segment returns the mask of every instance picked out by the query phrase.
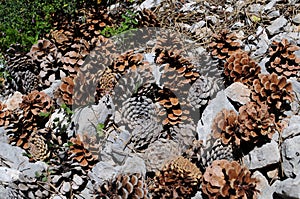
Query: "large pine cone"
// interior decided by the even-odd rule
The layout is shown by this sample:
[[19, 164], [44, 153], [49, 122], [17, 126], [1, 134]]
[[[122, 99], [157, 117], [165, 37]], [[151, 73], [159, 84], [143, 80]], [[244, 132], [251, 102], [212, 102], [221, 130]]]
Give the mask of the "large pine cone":
[[214, 34], [213, 37], [213, 41], [209, 46], [211, 49], [211, 54], [221, 60], [224, 60], [230, 57], [232, 54], [241, 49], [241, 47], [240, 43], [236, 41], [238, 39], [237, 38], [236, 34], [232, 33], [228, 33], [230, 32], [227, 30], [223, 30], [218, 34]]
[[138, 12], [137, 14], [138, 22], [138, 26], [141, 27], [159, 27], [159, 22], [156, 17], [156, 16], [151, 10], [147, 9], [143, 9], [143, 10]]
[[270, 113], [274, 113], [276, 116], [282, 114], [286, 109], [287, 111], [290, 107], [290, 103], [293, 101], [294, 97], [293, 93], [292, 84], [287, 82], [287, 78], [285, 77], [280, 77], [275, 73], [270, 74], [272, 75], [259, 74], [257, 80], [256, 78], [253, 82], [253, 88], [252, 95], [251, 97], [253, 101], [259, 104], [263, 104], [265, 103], [268, 105]]
[[213, 122], [212, 129], [213, 137], [216, 138], [221, 138], [223, 144], [228, 145], [226, 144], [235, 143], [238, 147], [239, 145], [239, 139], [238, 139], [236, 134], [238, 129], [238, 125], [237, 114], [232, 110], [223, 109], [222, 111], [217, 114]]
[[256, 198], [257, 191], [255, 189], [257, 181], [256, 179], [251, 178], [251, 174], [249, 170], [245, 166], [241, 166], [238, 162], [234, 161], [231, 162], [226, 160], [216, 160], [208, 167], [203, 175], [202, 190], [204, 194], [208, 196], [208, 198], [213, 198], [217, 199], [226, 198], [243, 198], [252, 199]]
[[275, 115], [268, 112], [268, 106], [264, 104], [258, 105], [254, 102], [250, 102], [245, 105], [241, 107], [240, 106], [238, 119], [239, 125], [239, 139], [243, 140], [244, 142], [251, 143], [255, 143], [260, 142], [262, 143], [271, 139], [273, 134], [275, 133]]
[[43, 161], [47, 159], [50, 155], [50, 151], [48, 149], [48, 144], [46, 138], [42, 135], [37, 132], [39, 131], [34, 131], [30, 136], [28, 143], [29, 147], [29, 153], [30, 153], [33, 160], [38, 161]]
[[233, 53], [226, 61], [224, 65], [224, 75], [226, 76], [228, 83], [236, 82], [240, 82], [247, 85], [252, 85], [253, 80], [256, 79], [261, 70], [260, 66], [253, 60], [250, 58], [247, 52], [240, 51], [236, 51], [238, 52]]
[[153, 198], [189, 198], [195, 195], [200, 185], [202, 175], [199, 169], [196, 165], [192, 163], [187, 159], [181, 156], [179, 156], [164, 166], [164, 168], [157, 172], [154, 178], [153, 184], [149, 184], [149, 189], [151, 193]]
[[290, 44], [287, 39], [283, 39], [283, 40], [279, 42], [273, 41], [272, 45], [269, 49], [270, 61], [266, 62], [266, 66], [267, 70], [271, 73], [274, 72], [279, 75], [284, 75], [282, 76], [290, 77], [295, 76], [300, 77], [300, 58], [295, 56], [294, 52], [300, 49], [300, 47]]
[[106, 181], [102, 185], [95, 188], [95, 192], [96, 196], [93, 198], [98, 199], [133, 199], [131, 198], [140, 199], [146, 199], [150, 198], [148, 193], [147, 186], [147, 185], [142, 175], [138, 173], [134, 174], [120, 174], [114, 179]]

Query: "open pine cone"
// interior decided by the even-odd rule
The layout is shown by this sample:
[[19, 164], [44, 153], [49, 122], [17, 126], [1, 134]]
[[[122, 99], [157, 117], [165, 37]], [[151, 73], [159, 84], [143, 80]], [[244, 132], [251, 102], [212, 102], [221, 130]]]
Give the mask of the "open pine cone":
[[10, 116], [11, 112], [10, 114], [11, 111], [6, 108], [7, 106], [3, 103], [0, 101], [0, 127], [9, 125], [10, 122], [9, 121]]
[[290, 106], [289, 104], [293, 101], [294, 97], [293, 92], [292, 85], [289, 81], [288, 83], [286, 77], [278, 77], [277, 73], [273, 73], [271, 74], [259, 74], [257, 80], [256, 78], [253, 82], [253, 88], [252, 95], [251, 97], [253, 101], [259, 104], [263, 104], [265, 103], [268, 105], [270, 113], [273, 113], [278, 115], [291, 107]]
[[274, 41], [269, 49], [270, 61], [266, 62], [266, 66], [267, 70], [271, 73], [274, 72], [279, 75], [284, 75], [282, 76], [290, 77], [295, 76], [300, 77], [300, 58], [295, 56], [294, 52], [298, 50], [300, 50], [300, 47], [290, 44], [287, 39], [283, 39], [281, 42]]
[[140, 199], [146, 199], [150, 198], [148, 193], [147, 186], [147, 185], [142, 175], [138, 173], [134, 174], [120, 174], [114, 179], [106, 181], [102, 185], [95, 188], [95, 199], [133, 199], [131, 198]]
[[156, 16], [151, 10], [147, 9], [143, 9], [142, 11], [139, 11], [137, 15], [138, 19], [138, 23], [139, 27], [159, 27], [159, 22], [156, 17]]
[[268, 112], [268, 106], [264, 104], [258, 105], [254, 102], [250, 102], [245, 105], [241, 107], [240, 106], [238, 119], [239, 125], [239, 139], [243, 140], [244, 142], [251, 143], [264, 142], [271, 139], [273, 134], [275, 133], [275, 115], [271, 113]]
[[30, 138], [28, 142], [29, 146], [29, 152], [31, 155], [33, 159], [33, 160], [38, 161], [43, 161], [49, 157], [50, 153], [49, 149], [48, 151], [48, 146], [47, 141], [43, 135], [39, 134], [37, 130], [30, 135]]
[[66, 77], [62, 79], [62, 82], [58, 88], [55, 92], [55, 97], [58, 98], [58, 103], [62, 104], [63, 103], [70, 106], [73, 104], [74, 85], [74, 79], [71, 77]]
[[241, 166], [238, 162], [234, 161], [231, 162], [227, 160], [216, 160], [208, 167], [203, 175], [202, 190], [203, 193], [208, 196], [209, 199], [235, 198], [248, 199], [252, 199], [256, 198], [257, 192], [255, 188], [256, 187], [257, 179], [251, 178], [251, 174], [249, 170], [245, 166]]
[[240, 82], [247, 85], [252, 85], [253, 80], [256, 79], [261, 70], [260, 66], [253, 60], [250, 58], [247, 52], [239, 51], [235, 51], [230, 57], [226, 59], [226, 61], [224, 65], [224, 75], [226, 76], [228, 83], [236, 82]]
[[211, 54], [221, 60], [224, 60], [228, 58], [235, 52], [241, 49], [241, 47], [240, 43], [236, 41], [238, 39], [237, 38], [236, 34], [232, 33], [228, 33], [230, 32], [227, 30], [223, 30], [218, 34], [214, 34], [213, 37], [213, 41], [209, 46], [211, 49]]
[[71, 138], [70, 141], [71, 144], [68, 152], [74, 161], [79, 163], [81, 167], [85, 168], [83, 169], [90, 170], [95, 165], [97, 161], [96, 157], [93, 156], [91, 152], [88, 151], [81, 140], [79, 136], [75, 137], [77, 138]]
[[149, 189], [151, 193], [153, 198], [180, 198], [184, 199], [185, 198], [189, 198], [195, 195], [200, 185], [202, 175], [199, 169], [196, 165], [191, 162], [187, 159], [181, 156], [179, 156], [164, 166], [161, 170], [156, 173], [153, 184], [149, 185]]
[[239, 140], [236, 136], [238, 135], [236, 135], [238, 128], [238, 123], [237, 119], [238, 117], [236, 113], [232, 110], [223, 109], [222, 111], [218, 113], [214, 119], [212, 127], [213, 138], [221, 138], [223, 144], [227, 145], [228, 144], [233, 143], [235, 142], [238, 146], [239, 144]]

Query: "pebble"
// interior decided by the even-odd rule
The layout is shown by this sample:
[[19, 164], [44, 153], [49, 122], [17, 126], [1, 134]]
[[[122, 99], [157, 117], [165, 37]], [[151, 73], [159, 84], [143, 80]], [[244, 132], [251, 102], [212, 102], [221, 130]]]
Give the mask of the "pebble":
[[275, 20], [271, 23], [272, 24], [266, 27], [268, 28], [266, 28], [268, 32], [271, 36], [277, 34], [275, 33], [279, 33], [281, 28], [283, 28], [287, 23], [288, 22], [286, 18], [285, 20], [285, 17], [281, 16], [283, 17], [280, 17]]
[[[300, 163], [299, 165], [300, 159], [300, 144], [299, 146], [300, 140], [300, 136], [297, 136], [292, 138], [284, 140], [284, 141], [282, 144], [281, 155], [282, 153], [282, 162], [283, 172], [284, 172], [286, 176], [291, 177], [300, 176]], [[298, 135], [300, 132], [300, 131], [298, 131]]]
[[296, 15], [292, 20], [295, 24], [300, 24], [300, 13]]

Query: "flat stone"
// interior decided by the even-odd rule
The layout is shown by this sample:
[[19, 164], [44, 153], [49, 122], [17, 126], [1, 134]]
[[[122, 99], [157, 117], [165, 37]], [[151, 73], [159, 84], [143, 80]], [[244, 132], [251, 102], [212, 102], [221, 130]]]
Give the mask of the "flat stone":
[[144, 160], [139, 157], [135, 156], [134, 156], [126, 159], [126, 161], [122, 167], [121, 166], [120, 172], [125, 173], [139, 173], [143, 175], [144, 177], [146, 174], [146, 166]]
[[293, 17], [292, 21], [296, 24], [300, 24], [300, 13], [298, 14], [294, 16], [296, 17]]
[[268, 14], [267, 16], [272, 19], [276, 18], [280, 16], [280, 12], [277, 10], [275, 10], [269, 13]]
[[293, 137], [298, 136], [300, 135], [300, 116], [296, 115], [295, 115], [290, 118], [288, 126], [283, 130], [282, 134], [282, 138], [285, 139]]
[[244, 105], [248, 102], [250, 102], [250, 96], [251, 92], [249, 88], [245, 85], [239, 82], [236, 82], [232, 84], [225, 89], [225, 93], [228, 98], [235, 102], [237, 102], [243, 105]]
[[300, 197], [300, 175], [299, 175], [295, 178], [289, 178], [285, 180], [281, 181], [275, 181], [275, 183], [271, 186], [275, 191], [276, 196], [274, 196], [274, 198], [293, 199], [299, 199]]
[[287, 177], [294, 177], [297, 175], [299, 175], [300, 177], [300, 163], [299, 165], [300, 159], [300, 136], [297, 136], [292, 138], [284, 140], [284, 141], [282, 144], [281, 155], [282, 153], [282, 163], [283, 171]]
[[273, 199], [273, 197], [272, 195], [274, 191], [274, 187], [273, 189], [269, 184], [268, 181], [263, 174], [258, 171], [255, 171], [251, 177], [256, 178], [258, 181], [256, 185], [256, 189], [259, 191], [258, 197], [256, 198], [261, 199]]
[[98, 162], [88, 174], [88, 175], [90, 178], [90, 179], [95, 181], [95, 184], [99, 184], [100, 185], [106, 180], [112, 179], [118, 172], [120, 170], [120, 166], [118, 166], [111, 164], [110, 163], [101, 161], [102, 162]]
[[278, 148], [278, 144], [274, 141], [272, 140], [271, 142], [263, 145], [264, 146], [259, 147], [255, 147], [250, 153], [245, 156], [244, 157], [244, 162], [245, 164], [250, 170], [255, 169], [264, 168], [270, 165], [272, 165], [280, 162], [280, 153]]
[[6, 167], [0, 167], [0, 182], [6, 182], [6, 183], [15, 181], [19, 179], [19, 176], [21, 172], [15, 169], [11, 169]]
[[211, 132], [211, 126], [213, 121], [215, 117], [222, 109], [235, 110], [234, 106], [230, 103], [226, 96], [226, 94], [224, 90], [222, 90], [218, 92], [216, 96], [208, 105], [205, 109], [203, 113], [202, 117], [199, 121], [197, 126], [197, 130], [199, 138], [200, 139], [205, 141], [207, 138], [207, 137]]
[[266, 28], [269, 34], [272, 35], [276, 35], [274, 34], [279, 33], [280, 29], [284, 27], [287, 23], [288, 22], [287, 19], [286, 20], [283, 16], [281, 17], [280, 17], [275, 20]]

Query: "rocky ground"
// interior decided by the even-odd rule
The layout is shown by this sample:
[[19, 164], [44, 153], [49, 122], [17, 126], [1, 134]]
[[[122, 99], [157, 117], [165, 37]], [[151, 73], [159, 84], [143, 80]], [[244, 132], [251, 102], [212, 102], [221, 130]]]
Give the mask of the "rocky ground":
[[[54, 30], [30, 48], [30, 52], [20, 52], [16, 44], [7, 51], [4, 66], [10, 75], [2, 80], [0, 110], [0, 198], [196, 198], [300, 198], [300, 121], [299, 112], [300, 82], [300, 1], [247, 1], [147, 0], [113, 4], [106, 8], [82, 10], [75, 21], [65, 21], [58, 15]], [[103, 34], [104, 28], [112, 30], [118, 20], [123, 20], [123, 27], [133, 18], [128, 17], [130, 12], [135, 13], [135, 29], [113, 37]]]

